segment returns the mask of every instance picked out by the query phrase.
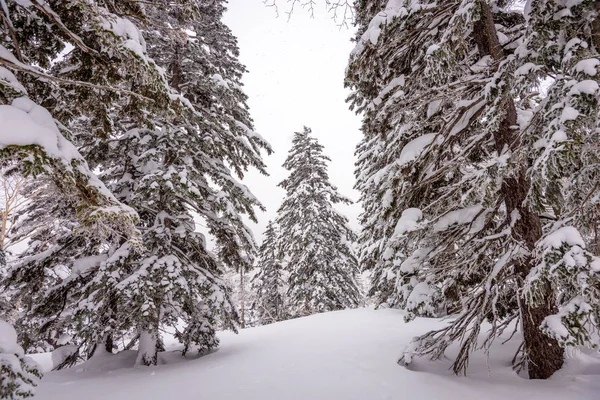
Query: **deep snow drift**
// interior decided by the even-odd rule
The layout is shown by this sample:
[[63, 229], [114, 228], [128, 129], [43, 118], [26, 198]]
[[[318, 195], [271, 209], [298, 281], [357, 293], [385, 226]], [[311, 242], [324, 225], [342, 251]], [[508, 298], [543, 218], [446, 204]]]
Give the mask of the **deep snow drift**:
[[[448, 370], [451, 360], [447, 359], [435, 363], [425, 360], [416, 360], [409, 369], [396, 364], [396, 360], [412, 337], [441, 324], [441, 320], [421, 319], [405, 325], [401, 311], [360, 309], [322, 314], [241, 331], [239, 335], [226, 332], [220, 334], [222, 341], [219, 350], [199, 358], [185, 360], [173, 347], [160, 355], [162, 366], [133, 368], [135, 352], [116, 355], [103, 354], [88, 362], [65, 371], [47, 373], [38, 389], [38, 399], [82, 400], [111, 399], [281, 400], [421, 400], [471, 400], [494, 399], [559, 400], [600, 399], [600, 354], [591, 351], [570, 356], [563, 369], [548, 381], [530, 381], [515, 374], [509, 365], [519, 341], [515, 338], [505, 345], [497, 344], [487, 364], [485, 354], [477, 353], [472, 357], [468, 377], [456, 377]], [[36, 359], [44, 361], [39, 354]]]

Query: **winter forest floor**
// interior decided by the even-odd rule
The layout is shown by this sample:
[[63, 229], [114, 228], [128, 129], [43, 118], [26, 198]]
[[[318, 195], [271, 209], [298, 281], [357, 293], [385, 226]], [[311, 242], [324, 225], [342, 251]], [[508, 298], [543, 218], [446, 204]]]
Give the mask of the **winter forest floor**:
[[[400, 311], [359, 309], [321, 314], [262, 327], [245, 329], [237, 335], [227, 332], [220, 333], [221, 345], [217, 351], [199, 358], [184, 360], [176, 350], [176, 346], [167, 344], [168, 350], [160, 355], [161, 366], [132, 368], [136, 352], [128, 352], [117, 355], [104, 354], [69, 370], [46, 373], [37, 391], [39, 399], [79, 400], [112, 399], [281, 400], [387, 400], [404, 399], [493, 400], [497, 399], [558, 400], [600, 399], [600, 354], [591, 351], [570, 356], [563, 369], [548, 381], [531, 381], [518, 376], [511, 368], [510, 363], [519, 341], [516, 337], [504, 345], [497, 343], [487, 361], [485, 353], [476, 353], [471, 360], [468, 377], [454, 376], [448, 369], [451, 363], [450, 358], [434, 363], [424, 360], [415, 360], [409, 370], [396, 364], [398, 356], [413, 336], [444, 323], [434, 319], [421, 319], [405, 325]], [[46, 355], [35, 355], [37, 361], [47, 364]], [[448, 356], [455, 356], [450, 350]]]

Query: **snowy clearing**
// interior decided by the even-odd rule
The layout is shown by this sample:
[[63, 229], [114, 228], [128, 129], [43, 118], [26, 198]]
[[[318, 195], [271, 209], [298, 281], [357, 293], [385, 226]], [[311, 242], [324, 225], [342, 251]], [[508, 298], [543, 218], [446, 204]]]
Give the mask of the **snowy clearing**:
[[[512, 371], [510, 363], [519, 340], [514, 338], [503, 346], [499, 343], [493, 348], [489, 366], [483, 353], [474, 353], [467, 377], [454, 376], [448, 369], [452, 360], [447, 359], [434, 363], [424, 360], [415, 360], [409, 369], [395, 364], [399, 354], [412, 337], [444, 323], [437, 319], [417, 319], [414, 323], [404, 324], [402, 311], [359, 309], [321, 314], [242, 331], [237, 335], [227, 332], [220, 333], [221, 345], [217, 351], [197, 359], [184, 359], [167, 343], [168, 351], [160, 354], [159, 366], [132, 368], [136, 355], [134, 351], [112, 356], [104, 354], [86, 363], [65, 371], [47, 373], [37, 391], [39, 399], [114, 399], [210, 399], [281, 400], [285, 399], [340, 400], [446, 399], [475, 400], [488, 399], [567, 400], [600, 399], [600, 355], [591, 351], [570, 357], [563, 368], [548, 381], [532, 381], [519, 376]], [[35, 355], [36, 359], [43, 362], [46, 355]]]

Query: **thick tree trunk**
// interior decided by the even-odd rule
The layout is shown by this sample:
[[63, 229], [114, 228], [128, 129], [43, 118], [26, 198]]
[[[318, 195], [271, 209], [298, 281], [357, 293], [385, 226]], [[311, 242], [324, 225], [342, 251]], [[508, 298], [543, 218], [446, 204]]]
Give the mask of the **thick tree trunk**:
[[[544, 318], [556, 312], [556, 308], [553, 288], [547, 283], [545, 289], [545, 298], [542, 303], [535, 307], [527, 304], [525, 297], [520, 299], [522, 325], [527, 363], [527, 367], [530, 379], [546, 379], [563, 366], [564, 359], [563, 350], [556, 340], [544, 334], [540, 329]], [[536, 242], [540, 239], [542, 232], [541, 222], [538, 215], [525, 206], [525, 200], [530, 188], [530, 183], [526, 175], [526, 166], [522, 164], [514, 176], [505, 179], [502, 185], [501, 191], [504, 201], [508, 218], [512, 218], [513, 211], [518, 211], [520, 217], [515, 223], [512, 231], [513, 237], [529, 250], [533, 250]], [[473, 34], [481, 56], [490, 55], [497, 63], [504, 58], [504, 53], [498, 39], [492, 12], [486, 0], [480, 1], [482, 19], [477, 23]], [[506, 149], [517, 150], [520, 145], [519, 131], [514, 129], [517, 124], [517, 114], [513, 98], [507, 97], [504, 101], [505, 114], [494, 136], [498, 153]], [[535, 265], [532, 257], [527, 257], [518, 267], [517, 271], [523, 280]]]

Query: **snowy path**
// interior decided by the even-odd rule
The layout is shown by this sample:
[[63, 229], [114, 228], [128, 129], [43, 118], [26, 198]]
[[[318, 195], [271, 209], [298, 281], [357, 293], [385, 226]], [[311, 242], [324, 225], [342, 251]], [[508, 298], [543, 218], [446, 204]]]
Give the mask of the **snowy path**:
[[246, 329], [238, 335], [221, 333], [222, 343], [219, 351], [193, 360], [184, 360], [176, 353], [162, 353], [161, 357], [166, 364], [150, 368], [130, 368], [136, 358], [134, 353], [101, 357], [67, 371], [47, 373], [37, 393], [40, 400], [149, 399], [246, 400], [386, 400], [406, 399], [493, 400], [499, 399], [558, 400], [600, 399], [600, 357], [581, 354], [570, 360], [558, 376], [548, 381], [529, 381], [514, 374], [509, 365], [517, 342], [496, 348], [489, 370], [483, 354], [477, 354], [471, 363], [469, 377], [456, 377], [448, 371], [449, 360], [434, 364], [427, 361], [418, 361], [411, 371], [394, 363], [403, 346], [416, 334], [439, 324], [436, 320], [422, 319], [410, 324], [404, 324], [399, 311], [359, 309], [318, 315], [257, 328]]

